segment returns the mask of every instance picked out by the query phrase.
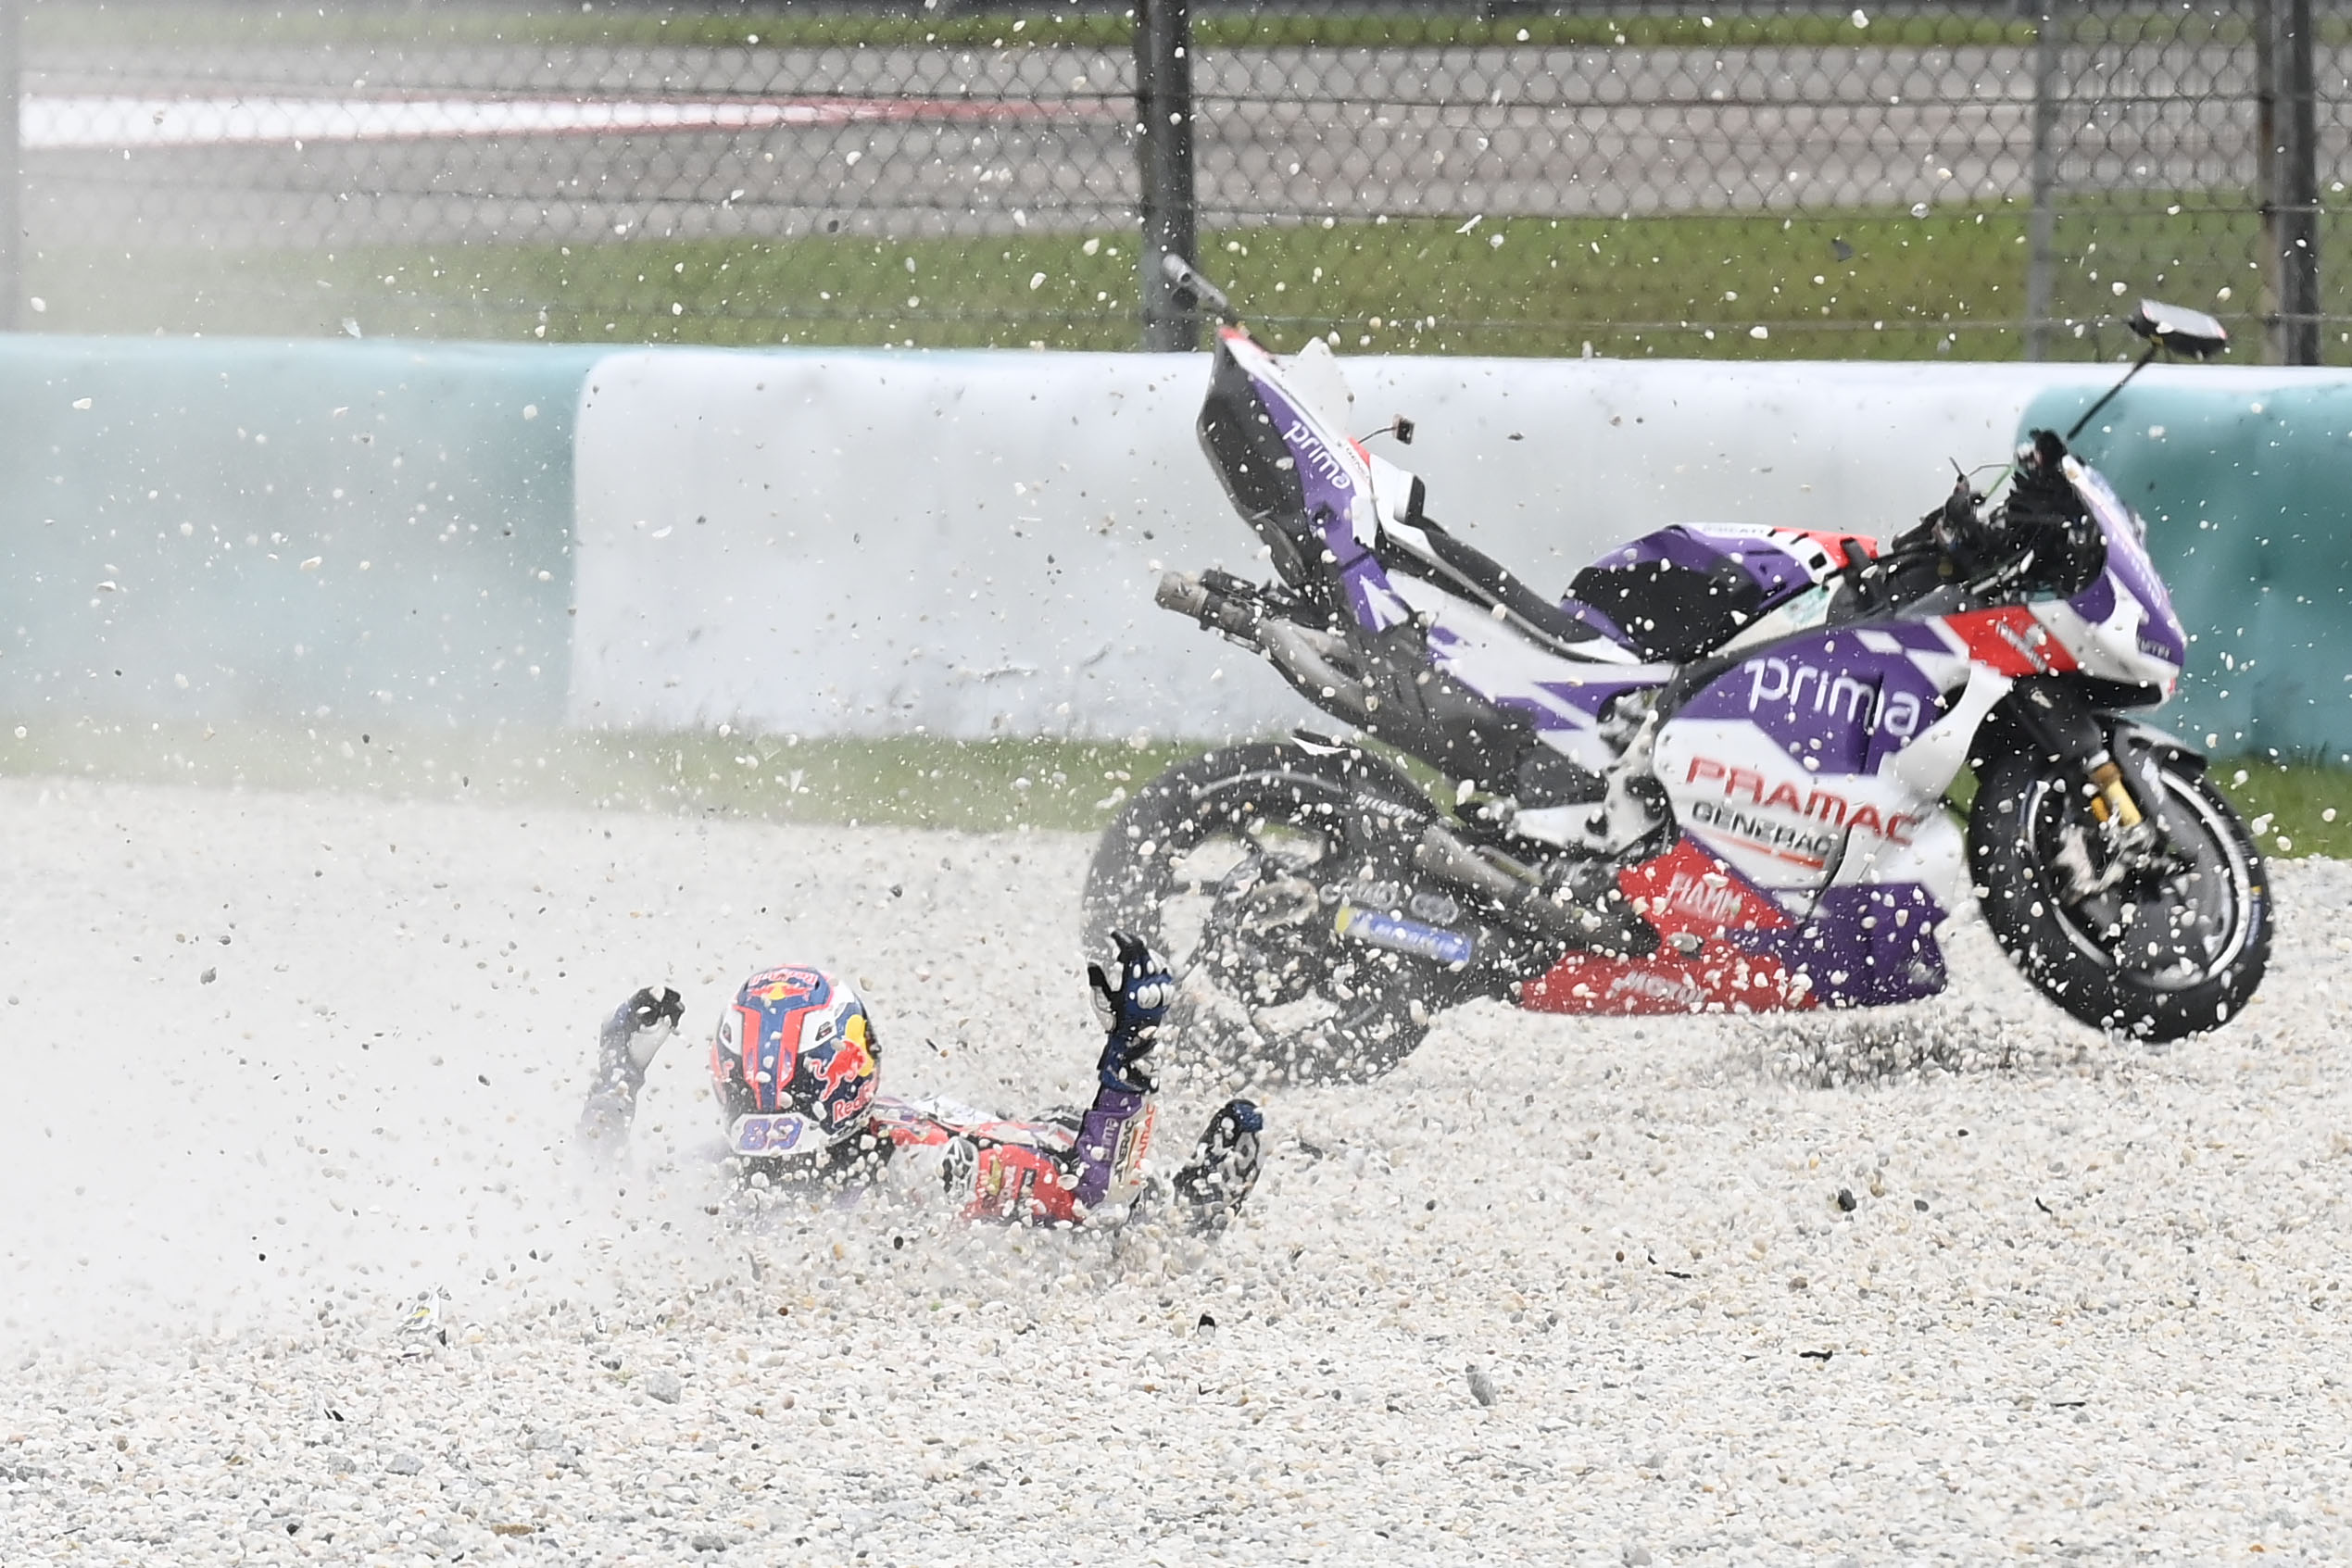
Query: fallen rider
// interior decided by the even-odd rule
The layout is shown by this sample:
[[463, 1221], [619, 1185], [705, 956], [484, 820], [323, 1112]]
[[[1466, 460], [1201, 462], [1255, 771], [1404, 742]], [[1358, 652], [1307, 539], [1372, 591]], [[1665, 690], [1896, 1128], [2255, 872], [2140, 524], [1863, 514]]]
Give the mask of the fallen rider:
[[[1169, 973], [1143, 943], [1119, 935], [1115, 981], [1101, 965], [1088, 964], [1092, 1000], [1106, 1031], [1091, 1107], [1032, 1121], [993, 1119], [957, 1107], [879, 1094], [881, 1043], [858, 993], [846, 981], [816, 968], [780, 965], [751, 976], [721, 1012], [714, 1034], [711, 1067], [728, 1146], [752, 1180], [868, 1185], [890, 1175], [896, 1185], [919, 1187], [933, 1174], [963, 1218], [1000, 1223], [1112, 1226], [1127, 1221], [1144, 1192], [1143, 1165], [1155, 1122], [1157, 1076], [1152, 1058], [1160, 1022], [1176, 990]], [[647, 1069], [684, 1017], [676, 990], [640, 989], [602, 1027], [594, 1083], [583, 1109], [579, 1134], [588, 1147], [614, 1156], [626, 1142]], [[1254, 1103], [1237, 1098], [1214, 1112], [1168, 1193], [1178, 1218], [1203, 1234], [1221, 1230], [1253, 1186], [1264, 1120]]]

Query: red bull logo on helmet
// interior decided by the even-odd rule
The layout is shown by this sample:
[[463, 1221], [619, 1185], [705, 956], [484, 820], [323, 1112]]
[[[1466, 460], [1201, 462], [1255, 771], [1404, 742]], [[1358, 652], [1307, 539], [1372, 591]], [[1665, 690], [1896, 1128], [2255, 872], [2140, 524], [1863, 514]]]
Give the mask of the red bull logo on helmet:
[[864, 1110], [873, 1099], [878, 1085], [878, 1065], [872, 1045], [868, 1022], [862, 1011], [851, 1013], [829, 1052], [813, 1064], [820, 1077], [819, 1105], [823, 1106], [831, 1123], [836, 1125]]
[[766, 1002], [781, 1001], [806, 997], [821, 999], [830, 989], [827, 978], [822, 972], [795, 966], [788, 966], [763, 972], [746, 983], [743, 991], [746, 997]]

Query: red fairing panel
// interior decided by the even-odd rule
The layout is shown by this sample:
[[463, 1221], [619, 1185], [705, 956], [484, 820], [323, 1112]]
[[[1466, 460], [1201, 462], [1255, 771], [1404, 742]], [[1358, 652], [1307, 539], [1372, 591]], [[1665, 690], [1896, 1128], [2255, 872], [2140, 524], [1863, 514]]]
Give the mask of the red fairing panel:
[[[1523, 987], [1520, 1004], [1531, 1010], [1595, 1015], [1653, 1015], [1721, 1011], [1778, 1011], [1816, 1006], [1806, 987], [1791, 985], [1791, 975], [1778, 958], [1746, 952], [1725, 938], [1729, 930], [1780, 930], [1792, 923], [1785, 911], [1723, 862], [1685, 838], [1667, 853], [1618, 874], [1619, 887], [1667, 942], [1649, 959], [1625, 960], [1587, 953], [1569, 953], [1548, 973]], [[1676, 937], [1699, 944], [1690, 954], [1676, 950]]]
[[2078, 668], [2074, 659], [2025, 606], [2010, 606], [1941, 617], [1943, 626], [1962, 646], [1969, 658], [2006, 676], [2019, 677], [2066, 672]]

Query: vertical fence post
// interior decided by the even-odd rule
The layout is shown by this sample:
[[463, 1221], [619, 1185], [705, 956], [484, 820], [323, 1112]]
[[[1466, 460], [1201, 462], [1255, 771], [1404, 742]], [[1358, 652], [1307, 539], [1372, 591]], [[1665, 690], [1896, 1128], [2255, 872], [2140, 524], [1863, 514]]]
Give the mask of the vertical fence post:
[[20, 260], [20, 108], [19, 0], [0, 0], [0, 332], [17, 328], [21, 293]]
[[1188, 351], [1198, 347], [1201, 320], [1194, 303], [1171, 287], [1162, 269], [1162, 257], [1171, 253], [1191, 262], [1196, 244], [1193, 171], [1193, 112], [1188, 0], [1138, 0], [1134, 41], [1137, 69], [1138, 145], [1140, 177], [1140, 295], [1144, 348], [1149, 351]]
[[2035, 362], [2048, 359], [2054, 323], [2055, 205], [2058, 157], [2057, 138], [2063, 38], [2057, 12], [2067, 0], [2042, 0], [2036, 33], [2030, 173], [2031, 190], [2028, 269], [2025, 292], [2026, 324], [2025, 358]]
[[2255, 0], [2262, 232], [2268, 253], [2264, 289], [2271, 360], [2290, 366], [2320, 363], [2321, 341], [2315, 86], [2310, 0]]

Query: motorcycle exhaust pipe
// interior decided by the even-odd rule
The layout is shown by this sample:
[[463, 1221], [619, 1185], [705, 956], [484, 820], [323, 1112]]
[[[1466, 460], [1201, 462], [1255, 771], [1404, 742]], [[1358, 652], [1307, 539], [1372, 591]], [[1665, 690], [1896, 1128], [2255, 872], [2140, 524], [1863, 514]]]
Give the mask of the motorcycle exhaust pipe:
[[1156, 604], [1191, 618], [1202, 627], [1262, 651], [1258, 632], [1264, 619], [1263, 608], [1246, 598], [1222, 593], [1195, 575], [1170, 571], [1163, 573], [1153, 594]]
[[1205, 626], [1210, 624], [1211, 593], [1199, 578], [1193, 575], [1171, 571], [1163, 572], [1155, 589], [1154, 601], [1162, 608], [1189, 616], [1201, 621]]
[[1159, 606], [1187, 615], [1207, 630], [1219, 633], [1263, 654], [1295, 689], [1326, 711], [1357, 725], [1368, 725], [1374, 706], [1361, 682], [1337, 668], [1320, 646], [1331, 641], [1302, 627], [1267, 617], [1260, 604], [1220, 592], [1191, 573], [1164, 572], [1153, 595]]
[[1525, 928], [1580, 948], [1609, 952], [1636, 952], [1655, 947], [1654, 933], [1644, 942], [1640, 932], [1627, 925], [1625, 916], [1556, 900], [1546, 892], [1534, 872], [1495, 852], [1474, 848], [1440, 824], [1430, 824], [1414, 849], [1413, 865], [1427, 875], [1493, 900]]
[[1355, 725], [1370, 727], [1374, 706], [1361, 682], [1339, 670], [1317, 646], [1314, 633], [1285, 622], [1264, 621], [1257, 629], [1257, 645], [1293, 687], [1319, 708]]
[[1589, 913], [1579, 922], [1578, 912], [1546, 897], [1531, 871], [1517, 867], [1518, 874], [1498, 862], [1504, 858], [1484, 856], [1440, 824], [1430, 824], [1414, 849], [1413, 863], [1417, 870], [1449, 884], [1494, 900], [1524, 923], [1549, 935], [1578, 943], [1592, 935], [1587, 924], [1598, 924]]

